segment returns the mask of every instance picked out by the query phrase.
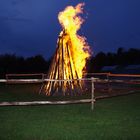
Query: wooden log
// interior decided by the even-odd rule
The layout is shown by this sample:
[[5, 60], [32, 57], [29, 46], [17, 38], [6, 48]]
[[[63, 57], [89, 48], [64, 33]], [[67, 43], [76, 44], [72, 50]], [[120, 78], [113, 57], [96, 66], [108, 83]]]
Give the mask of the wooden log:
[[0, 102], [0, 106], [21, 106], [36, 105], [61, 105], [70, 104], [85, 103], [90, 103], [91, 101], [91, 99], [83, 99], [81, 100], [77, 100], [63, 101], [37, 101], [23, 102]]

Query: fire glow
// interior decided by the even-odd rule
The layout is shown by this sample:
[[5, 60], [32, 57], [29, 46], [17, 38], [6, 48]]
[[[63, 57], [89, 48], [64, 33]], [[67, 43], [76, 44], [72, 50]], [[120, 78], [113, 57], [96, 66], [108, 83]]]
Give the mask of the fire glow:
[[[59, 13], [58, 18], [63, 30], [60, 33], [57, 43], [57, 47], [48, 73], [48, 79], [55, 79], [60, 81], [49, 81], [45, 86], [45, 90], [47, 95], [51, 95], [51, 92], [55, 93], [56, 92], [61, 91], [64, 93], [68, 92], [66, 93], [70, 94], [71, 90], [76, 89], [82, 89], [82, 83], [79, 81], [74, 79], [80, 79], [83, 77], [83, 73], [85, 69], [86, 64], [86, 60], [90, 57], [89, 48], [88, 44], [87, 46], [86, 38], [77, 34], [78, 30], [80, 29], [82, 24], [84, 21], [80, 16], [83, 12], [83, 7], [84, 5], [85, 4], [81, 3], [76, 6], [75, 7], [71, 6], [66, 7], [65, 10]], [[62, 80], [76, 80], [74, 81], [64, 81]]]
[[[70, 48], [71, 52], [71, 53], [75, 67], [76, 70], [78, 75], [78, 78], [82, 78], [84, 68], [85, 68], [86, 63], [86, 59], [90, 57], [89, 52], [89, 47], [86, 42], [86, 38], [81, 36], [77, 34], [77, 32], [81, 27], [81, 26], [84, 21], [84, 20], [78, 15], [83, 13], [83, 8], [84, 4], [82, 2], [75, 7], [71, 6], [65, 7], [67, 8], [63, 11], [59, 13], [58, 17], [59, 21], [62, 26], [63, 30], [66, 30], [66, 32], [69, 36], [72, 44]], [[64, 32], [62, 31], [60, 34], [61, 34]], [[67, 40], [67, 39], [68, 38], [64, 39]], [[75, 78], [77, 78], [76, 76]]]

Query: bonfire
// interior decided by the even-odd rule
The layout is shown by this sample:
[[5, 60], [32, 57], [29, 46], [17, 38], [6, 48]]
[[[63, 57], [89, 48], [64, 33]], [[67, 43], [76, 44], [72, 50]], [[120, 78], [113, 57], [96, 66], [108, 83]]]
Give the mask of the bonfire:
[[64, 11], [60, 12], [58, 16], [59, 21], [62, 27], [62, 31], [60, 33], [59, 38], [58, 36], [57, 46], [51, 65], [49, 70], [47, 79], [51, 80], [47, 82], [44, 87], [45, 91], [45, 94], [49, 96], [57, 92], [61, 92], [65, 95], [67, 94], [71, 94], [71, 91], [76, 89], [76, 94], [82, 90], [82, 83], [79, 79], [83, 78], [83, 72], [87, 69], [85, 68], [86, 64], [86, 61], [90, 56], [88, 43], [86, 42], [86, 38], [77, 34], [78, 30], [82, 27], [81, 26], [84, 21], [80, 15], [83, 13], [83, 7], [84, 5], [85, 4], [81, 3], [76, 6], [75, 7], [71, 6], [66, 7]]

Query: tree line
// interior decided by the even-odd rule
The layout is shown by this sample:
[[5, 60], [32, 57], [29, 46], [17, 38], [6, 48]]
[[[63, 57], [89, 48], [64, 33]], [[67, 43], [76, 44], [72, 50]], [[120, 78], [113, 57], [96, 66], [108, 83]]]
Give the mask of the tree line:
[[45, 73], [47, 72], [50, 64], [50, 60], [46, 60], [40, 55], [38, 55], [31, 57], [26, 58], [17, 56], [13, 54], [12, 55], [10, 54], [3, 54], [5, 55], [0, 55], [0, 77], [4, 78], [6, 74], [10, 73], [14, 74], [15, 73], [43, 73], [41, 72]]
[[[3, 54], [5, 55], [0, 55], [0, 78], [5, 78], [5, 74], [10, 73], [47, 73], [48, 70], [51, 62], [51, 59], [47, 60], [45, 60], [43, 56], [39, 55], [38, 55], [31, 57], [26, 58], [17, 56], [13, 54]], [[108, 53], [100, 52], [95, 56], [90, 58], [87, 63], [87, 71], [90, 72], [99, 72], [102, 68], [104, 66], [123, 65], [136, 64], [140, 64], [140, 50], [132, 48], [128, 50], [122, 49], [124, 48], [119, 48], [116, 53], [112, 53], [110, 52]]]
[[108, 53], [101, 52], [96, 55], [96, 56], [91, 58], [88, 63], [87, 65], [89, 73], [90, 72], [98, 72], [105, 66], [110, 66], [117, 65], [121, 66], [134, 65], [140, 64], [140, 49], [129, 48], [131, 49], [127, 50], [123, 49], [125, 48], [118, 48], [117, 52], [115, 53], [108, 52]]

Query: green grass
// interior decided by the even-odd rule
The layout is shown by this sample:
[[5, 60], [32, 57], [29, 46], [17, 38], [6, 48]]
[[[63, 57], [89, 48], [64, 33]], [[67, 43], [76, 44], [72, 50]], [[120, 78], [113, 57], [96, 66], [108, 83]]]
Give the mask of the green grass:
[[65, 100], [82, 99], [91, 98], [91, 93], [90, 91], [87, 95], [87, 93], [83, 95], [71, 96], [57, 96], [59, 95], [55, 96], [47, 96], [44, 94], [39, 94], [39, 89], [40, 91], [41, 84], [12, 84], [14, 85], [9, 84], [5, 85], [7, 84], [0, 84], [0, 102], [9, 101], [7, 102], [14, 101], [33, 101], [52, 100], [56, 101], [54, 100]]
[[7, 101], [28, 101], [37, 100], [41, 100], [46, 98], [45, 95], [40, 95], [40, 96], [38, 95], [39, 91], [39, 90], [41, 86], [40, 84], [12, 84], [14, 85], [8, 84], [0, 84], [0, 102]]
[[139, 140], [140, 138], [140, 94], [136, 93], [131, 95], [100, 100], [95, 103], [95, 107], [94, 111], [90, 111], [90, 104], [65, 105], [59, 105], [29, 106], [22, 106], [4, 107], [0, 107], [0, 140]]

